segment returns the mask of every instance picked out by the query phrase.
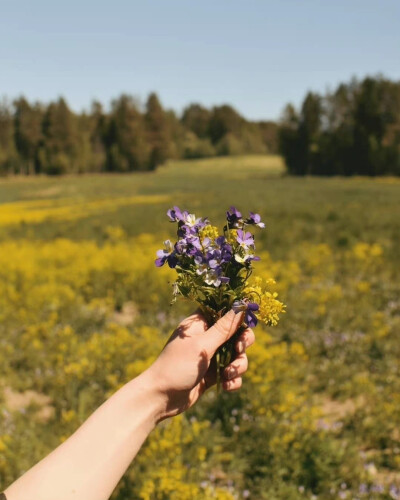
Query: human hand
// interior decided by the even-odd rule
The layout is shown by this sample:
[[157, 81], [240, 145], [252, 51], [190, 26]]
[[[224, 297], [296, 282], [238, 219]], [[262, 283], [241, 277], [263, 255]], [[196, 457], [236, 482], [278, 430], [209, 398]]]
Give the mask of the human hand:
[[[197, 312], [185, 319], [173, 333], [158, 358], [147, 371], [156, 387], [162, 401], [159, 420], [176, 415], [193, 406], [202, 394], [210, 387], [216, 383], [216, 364], [214, 355], [219, 347], [223, 344], [235, 333], [242, 323], [243, 317], [243, 312], [235, 313], [232, 309], [210, 328], [201, 313]], [[236, 357], [223, 371], [221, 375], [223, 389], [227, 391], [234, 391], [240, 388], [242, 384], [242, 376], [248, 368], [248, 362], [245, 349], [254, 343], [255, 337], [252, 329], [248, 328], [238, 337], [235, 343]]]

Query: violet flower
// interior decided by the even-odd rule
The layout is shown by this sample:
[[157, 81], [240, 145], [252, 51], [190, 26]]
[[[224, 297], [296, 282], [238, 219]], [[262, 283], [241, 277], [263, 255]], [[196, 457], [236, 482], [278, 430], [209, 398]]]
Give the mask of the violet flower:
[[178, 260], [176, 256], [174, 247], [169, 239], [164, 242], [164, 249], [157, 251], [157, 258], [155, 261], [156, 267], [161, 267], [167, 262], [170, 268], [175, 268], [177, 264]]
[[255, 312], [259, 310], [259, 305], [255, 303], [251, 302], [246, 302], [242, 300], [238, 300], [234, 302], [232, 307], [235, 312], [238, 313], [245, 310], [245, 315], [244, 320], [247, 325], [252, 328], [256, 326], [258, 322]]
[[240, 229], [237, 232], [237, 237], [236, 239], [240, 246], [246, 250], [251, 246], [254, 246], [254, 239], [251, 233], [250, 232], [246, 232]]
[[215, 285], [213, 286], [218, 287], [223, 283], [228, 283], [230, 279], [230, 278], [223, 276], [222, 275], [222, 271], [220, 267], [217, 267], [213, 269], [208, 268], [204, 276], [204, 281], [209, 285]]
[[167, 216], [169, 217], [171, 222], [175, 222], [182, 221], [184, 217], [185, 216], [183, 215], [188, 213], [186, 211], [182, 213], [178, 206], [174, 206], [173, 208], [168, 210], [167, 212]]
[[257, 226], [261, 228], [265, 228], [265, 222], [264, 224], [261, 220], [261, 216], [260, 215], [256, 213], [250, 212], [249, 218], [246, 220], [246, 224], [252, 224]]
[[241, 212], [240, 212], [233, 206], [231, 206], [229, 210], [226, 213], [229, 228], [234, 228], [241, 227], [242, 223], [243, 223], [242, 216]]
[[183, 215], [183, 220], [186, 226], [187, 226], [190, 228], [192, 228], [198, 226], [201, 222], [201, 218], [196, 218], [194, 214], [190, 214], [186, 212], [184, 212]]

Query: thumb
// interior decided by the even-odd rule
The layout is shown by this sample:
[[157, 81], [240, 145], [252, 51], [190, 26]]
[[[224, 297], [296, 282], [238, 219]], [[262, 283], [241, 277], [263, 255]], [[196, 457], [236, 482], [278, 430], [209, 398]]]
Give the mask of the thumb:
[[211, 354], [211, 355], [235, 333], [242, 323], [244, 314], [243, 311], [236, 312], [232, 309], [223, 316], [211, 327], [204, 333], [206, 337], [207, 346]]

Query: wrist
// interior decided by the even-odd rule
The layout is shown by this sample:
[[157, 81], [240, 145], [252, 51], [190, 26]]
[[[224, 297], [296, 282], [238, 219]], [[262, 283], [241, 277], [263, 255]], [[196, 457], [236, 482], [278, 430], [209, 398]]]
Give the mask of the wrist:
[[149, 420], [153, 429], [164, 417], [167, 406], [167, 397], [160, 388], [159, 379], [150, 368], [143, 372], [138, 376], [126, 384], [123, 389], [126, 393], [132, 405], [132, 410], [136, 412], [138, 405], [142, 405], [146, 408], [146, 412]]

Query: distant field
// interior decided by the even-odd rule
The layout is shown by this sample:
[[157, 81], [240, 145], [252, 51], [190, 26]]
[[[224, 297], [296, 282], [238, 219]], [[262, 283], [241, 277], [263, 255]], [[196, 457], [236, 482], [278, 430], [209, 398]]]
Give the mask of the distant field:
[[287, 305], [287, 311], [277, 328], [257, 328], [257, 344], [249, 351], [250, 367], [241, 392], [216, 398], [213, 391], [189, 414], [166, 423], [155, 431], [115, 494], [116, 500], [234, 500], [243, 498], [277, 500], [400, 499], [400, 345], [399, 338], [400, 324], [400, 180], [392, 178], [295, 178], [287, 176], [280, 156], [248, 156], [171, 162], [153, 173], [50, 178], [13, 178], [0, 180], [0, 489], [71, 433], [106, 396], [143, 370], [156, 357], [173, 325], [193, 306], [169, 305], [173, 275], [168, 269], [154, 269], [154, 254], [164, 238], [175, 236], [164, 212], [174, 204], [222, 225], [226, 209], [235, 204], [242, 212], [259, 211], [268, 228], [258, 234], [259, 275], [276, 278], [278, 295]]
[[393, 178], [294, 178], [286, 176], [282, 159], [277, 156], [247, 156], [191, 161], [179, 161], [171, 162], [154, 173], [138, 173], [127, 175], [102, 175], [5, 179], [0, 181], [0, 230], [0, 238], [29, 236], [48, 239], [61, 236], [75, 239], [94, 238], [101, 242], [103, 235], [102, 227], [118, 224], [131, 236], [143, 233], [167, 233], [169, 227], [164, 216], [166, 209], [176, 204], [201, 215], [205, 214], [221, 222], [226, 208], [233, 204], [243, 209], [258, 211], [266, 218], [269, 230], [261, 237], [266, 248], [275, 255], [287, 254], [293, 246], [303, 241], [326, 242], [333, 245], [345, 245], [361, 238], [369, 242], [379, 240], [386, 244], [400, 234], [396, 220], [400, 220], [400, 180]]

